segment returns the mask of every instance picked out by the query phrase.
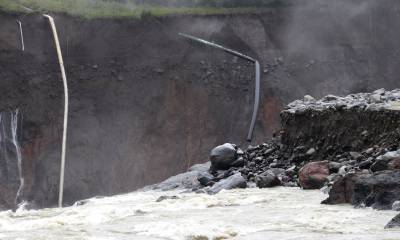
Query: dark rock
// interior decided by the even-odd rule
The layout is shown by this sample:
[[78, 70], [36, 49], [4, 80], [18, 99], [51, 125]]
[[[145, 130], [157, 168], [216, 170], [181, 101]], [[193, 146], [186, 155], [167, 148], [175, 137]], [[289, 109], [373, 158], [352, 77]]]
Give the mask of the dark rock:
[[400, 170], [395, 170], [393, 171], [383, 171], [375, 173], [366, 177], [360, 178], [357, 180], [354, 186], [353, 204], [357, 206], [362, 205], [373, 208], [382, 210], [387, 209], [391, 209], [394, 202], [400, 199]]
[[213, 172], [215, 182], [216, 181], [218, 181], [224, 178], [226, 174], [227, 171], [219, 170], [215, 172]]
[[212, 149], [210, 156], [211, 164], [211, 169], [215, 171], [216, 170], [225, 170], [229, 169], [236, 160], [236, 150], [234, 145], [229, 143], [225, 143], [225, 144], [216, 147], [216, 148]]
[[383, 171], [388, 169], [388, 165], [389, 161], [388, 159], [381, 159], [379, 160], [378, 160], [374, 163], [371, 165], [370, 170], [373, 172]]
[[322, 200], [322, 204], [336, 204], [351, 203], [353, 198], [354, 187], [355, 183], [363, 174], [359, 173], [351, 173], [343, 177], [343, 176], [336, 175], [339, 176], [334, 182], [329, 193], [329, 197], [323, 201]]
[[155, 201], [158, 202], [159, 202], [170, 199], [179, 199], [179, 197], [175, 196], [161, 196]]
[[257, 187], [262, 188], [268, 188], [277, 186], [281, 185], [281, 182], [277, 176], [270, 171], [268, 171], [260, 175], [257, 175], [256, 178], [255, 177]]
[[233, 169], [228, 169], [230, 170], [225, 171], [223, 177], [223, 178], [227, 178], [236, 173], [237, 172]]
[[238, 159], [234, 161], [231, 165], [233, 167], [243, 167], [245, 164], [245, 159], [244, 161], [243, 157], [239, 157]]
[[385, 227], [385, 229], [396, 228], [400, 228], [400, 214], [396, 215]]
[[302, 188], [307, 189], [318, 189], [322, 187], [325, 183], [327, 180], [328, 175], [329, 177], [329, 165], [328, 161], [320, 161], [318, 162], [312, 162], [307, 164], [299, 170], [299, 183]]
[[221, 180], [213, 185], [207, 192], [210, 194], [215, 194], [219, 192], [224, 189], [227, 190], [237, 188], [246, 188], [247, 184], [245, 179], [244, 179], [240, 173], [237, 173], [225, 179]]
[[359, 164], [359, 168], [362, 169], [369, 169], [373, 163], [373, 160], [372, 159], [368, 159], [364, 161]]
[[202, 186], [209, 186], [213, 183], [213, 179], [214, 179], [213, 175], [210, 174], [206, 172], [204, 173], [200, 173], [198, 177], [198, 180]]

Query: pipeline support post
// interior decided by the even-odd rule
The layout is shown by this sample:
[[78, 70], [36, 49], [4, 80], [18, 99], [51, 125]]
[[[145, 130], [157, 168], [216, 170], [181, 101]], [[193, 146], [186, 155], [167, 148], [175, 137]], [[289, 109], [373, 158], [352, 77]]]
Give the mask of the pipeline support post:
[[186, 34], [182, 33], [177, 34], [179, 35], [190, 40], [216, 48], [236, 56], [251, 62], [255, 64], [255, 90], [253, 110], [252, 116], [248, 133], [246, 140], [251, 143], [253, 136], [254, 130], [258, 114], [259, 107], [260, 91], [260, 76], [261, 78], [260, 66], [259, 62], [255, 59], [239, 52], [225, 47], [216, 43], [207, 41], [203, 39]]
[[67, 138], [68, 115], [69, 104], [68, 87], [66, 74], [61, 49], [58, 36], [56, 26], [53, 17], [45, 14], [43, 16], [48, 19], [51, 27], [57, 52], [61, 73], [63, 81], [64, 89], [64, 110], [63, 133], [62, 144], [61, 159], [60, 176], [59, 191], [58, 207], [62, 208], [63, 198], [64, 179], [65, 167], [66, 144]]

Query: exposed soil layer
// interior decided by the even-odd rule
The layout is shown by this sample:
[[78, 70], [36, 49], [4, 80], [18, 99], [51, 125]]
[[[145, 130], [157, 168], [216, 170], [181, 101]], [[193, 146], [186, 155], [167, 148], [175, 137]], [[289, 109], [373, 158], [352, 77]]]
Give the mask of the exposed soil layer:
[[[184, 32], [215, 41], [259, 59], [263, 68], [261, 106], [254, 142], [261, 142], [279, 128], [279, 113], [285, 104], [306, 94], [320, 97], [329, 93], [344, 94], [383, 87], [390, 89], [398, 85], [399, 67], [397, 32], [387, 30], [400, 28], [399, 16], [390, 1], [382, 1], [379, 7], [355, 15], [351, 18], [331, 19], [329, 9], [275, 9], [257, 14], [198, 17], [194, 16], [159, 18], [147, 17], [141, 20], [119, 19], [86, 20], [60, 15], [55, 16], [66, 64], [70, 93], [70, 119], [68, 139], [65, 192], [66, 203], [97, 195], [108, 195], [130, 191], [183, 171], [192, 164], [207, 161], [209, 151], [213, 146], [226, 142], [244, 143], [251, 115], [253, 95], [253, 66], [229, 55], [186, 42], [176, 34]], [[20, 16], [0, 13], [0, 110], [20, 108], [23, 118], [20, 139], [23, 155], [23, 173], [25, 177], [23, 199], [33, 201], [40, 207], [54, 205], [57, 196], [62, 128], [63, 98], [62, 85], [51, 32], [47, 20], [36, 14]], [[0, 183], [0, 196], [13, 195], [18, 190], [6, 181]], [[16, 19], [22, 22], [26, 49], [22, 53]], [[3, 198], [2, 204], [7, 208], [14, 207], [14, 203]], [[353, 28], [351, 38], [347, 35], [349, 24]], [[353, 138], [347, 137], [344, 145], [352, 144]], [[287, 142], [296, 141], [294, 136], [287, 136]], [[369, 22], [370, 28], [364, 28], [365, 22]], [[300, 119], [299, 124], [306, 123]]]
[[319, 105], [328, 104], [320, 109], [310, 106], [304, 105], [296, 109], [296, 103], [281, 113], [282, 123], [281, 140], [286, 149], [287, 154], [291, 154], [296, 151], [297, 146], [301, 146], [305, 149], [315, 148], [316, 152], [313, 156], [314, 159], [319, 160], [323, 159], [330, 160], [334, 159], [340, 154], [344, 152], [360, 152], [372, 147], [379, 146], [379, 147], [397, 150], [398, 146], [398, 140], [400, 136], [400, 114], [398, 101], [379, 107], [375, 107], [373, 97], [381, 97], [380, 92], [384, 94], [384, 90], [377, 90], [375, 94], [366, 94], [362, 95], [366, 102], [358, 102], [356, 99], [349, 107], [349, 103], [342, 103], [340, 97], [328, 96], [318, 103]]

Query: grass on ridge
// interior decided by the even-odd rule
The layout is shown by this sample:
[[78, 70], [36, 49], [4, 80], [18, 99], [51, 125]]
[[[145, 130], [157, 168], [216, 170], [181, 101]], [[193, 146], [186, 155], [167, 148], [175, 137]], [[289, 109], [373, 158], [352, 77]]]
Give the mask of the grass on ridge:
[[0, 0], [0, 10], [12, 12], [29, 12], [28, 8], [33, 10], [36, 12], [50, 12], [65, 13], [76, 16], [87, 18], [127, 17], [140, 18], [143, 14], [156, 16], [179, 15], [208, 15], [217, 14], [240, 13], [247, 13], [254, 12], [261, 9], [256, 7], [225, 8], [209, 7], [173, 7], [151, 6], [136, 5], [132, 3], [125, 3], [103, 0]]

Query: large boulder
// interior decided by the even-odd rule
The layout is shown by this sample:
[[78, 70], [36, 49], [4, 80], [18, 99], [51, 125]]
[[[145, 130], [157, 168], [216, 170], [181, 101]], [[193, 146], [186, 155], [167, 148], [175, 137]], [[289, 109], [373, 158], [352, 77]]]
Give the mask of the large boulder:
[[218, 146], [213, 149], [212, 150], [210, 154], [211, 165], [211, 169], [214, 171], [219, 170], [226, 170], [235, 165], [236, 157], [236, 152], [235, 145], [229, 143], [225, 143], [225, 144]]
[[196, 189], [202, 187], [202, 185], [199, 180], [203, 177], [213, 177], [208, 172], [209, 167], [211, 162], [207, 162], [203, 164], [196, 164], [189, 168], [187, 172], [176, 175], [169, 178], [160, 183], [143, 188], [143, 190], [160, 190], [165, 191], [177, 189]]
[[385, 227], [385, 229], [392, 228], [400, 228], [400, 214], [396, 215]]
[[246, 188], [247, 184], [246, 181], [241, 174], [242, 173], [236, 173], [225, 179], [223, 179], [213, 185], [208, 191], [209, 194], [215, 194], [219, 192], [224, 189], [227, 190], [237, 188]]
[[202, 186], [198, 180], [199, 176], [200, 173], [196, 171], [190, 171], [173, 176], [160, 183], [144, 188], [144, 190], [152, 189], [153, 190], [158, 190], [167, 191], [177, 189], [189, 189], [198, 188]]
[[329, 192], [329, 197], [323, 201], [322, 200], [322, 204], [335, 204], [352, 203], [354, 188], [354, 186], [357, 180], [362, 177], [369, 176], [369, 174], [365, 174], [360, 172], [358, 173], [351, 173], [344, 176], [339, 176], [334, 182]]
[[325, 182], [326, 182], [330, 172], [329, 171], [329, 162], [327, 161], [320, 161], [316, 162], [313, 162], [309, 163], [302, 167], [299, 171], [299, 182], [300, 186], [304, 189], [319, 189], [324, 186]]
[[371, 207], [382, 210], [391, 209], [394, 202], [400, 199], [400, 170], [395, 170], [391, 171], [383, 171], [372, 174], [367, 177], [359, 178], [354, 185], [353, 202], [351, 202], [355, 205], [359, 205], [364, 206]]

